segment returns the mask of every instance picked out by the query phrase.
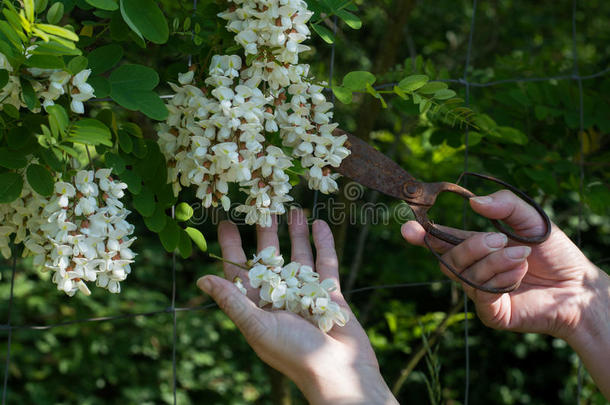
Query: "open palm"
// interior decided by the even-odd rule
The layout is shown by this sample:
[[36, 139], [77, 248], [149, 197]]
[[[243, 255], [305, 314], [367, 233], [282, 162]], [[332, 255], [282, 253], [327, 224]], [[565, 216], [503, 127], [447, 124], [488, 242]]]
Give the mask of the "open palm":
[[[247, 271], [237, 266], [224, 262], [224, 271], [227, 280], [209, 275], [199, 280], [198, 285], [213, 297], [220, 307], [236, 324], [248, 342], [262, 360], [287, 376], [300, 386], [309, 383], [308, 379], [323, 369], [328, 382], [333, 382], [333, 375], [345, 374], [346, 370], [358, 370], [358, 375], [369, 375], [380, 376], [378, 363], [367, 336], [348, 306], [340, 291], [331, 292], [331, 298], [350, 313], [350, 321], [343, 327], [335, 327], [327, 334], [302, 318], [288, 311], [266, 310], [258, 308], [259, 292], [250, 286]], [[338, 263], [331, 231], [324, 221], [316, 221], [313, 225], [313, 238], [316, 249], [315, 263], [309, 239], [309, 227], [301, 210], [292, 210], [289, 214], [289, 230], [291, 242], [291, 260], [315, 268], [322, 280], [332, 278], [338, 286]], [[218, 232], [223, 258], [234, 263], [245, 264], [247, 260], [237, 225], [224, 221], [219, 226]], [[277, 222], [274, 218], [271, 228], [257, 227], [257, 239], [258, 251], [273, 245], [279, 252], [279, 242], [277, 234]], [[231, 283], [237, 277], [241, 278], [248, 292], [246, 297]], [[335, 385], [334, 390], [340, 395], [341, 389]], [[332, 384], [341, 384], [339, 379]], [[354, 378], [359, 378], [354, 371]]]

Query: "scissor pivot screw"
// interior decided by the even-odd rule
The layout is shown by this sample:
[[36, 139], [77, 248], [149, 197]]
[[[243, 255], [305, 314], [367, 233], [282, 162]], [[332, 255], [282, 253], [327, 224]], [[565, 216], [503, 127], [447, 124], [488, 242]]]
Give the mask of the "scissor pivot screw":
[[403, 191], [409, 196], [415, 195], [419, 190], [419, 188], [417, 185], [411, 184], [407, 184], [409, 185], [405, 185], [405, 187]]

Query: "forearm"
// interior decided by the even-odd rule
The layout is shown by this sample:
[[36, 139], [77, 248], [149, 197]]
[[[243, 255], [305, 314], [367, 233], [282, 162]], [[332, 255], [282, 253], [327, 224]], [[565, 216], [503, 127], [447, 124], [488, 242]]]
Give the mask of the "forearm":
[[378, 369], [370, 367], [363, 370], [348, 368], [331, 373], [330, 372], [318, 376], [314, 371], [298, 381], [297, 385], [311, 405], [324, 405], [328, 404], [339, 405], [393, 405], [398, 403], [380, 374]]
[[597, 270], [588, 282], [592, 284], [594, 293], [583, 310], [583, 322], [573, 336], [567, 339], [568, 343], [579, 355], [585, 367], [592, 377], [606, 399], [610, 400], [610, 277], [601, 270]]

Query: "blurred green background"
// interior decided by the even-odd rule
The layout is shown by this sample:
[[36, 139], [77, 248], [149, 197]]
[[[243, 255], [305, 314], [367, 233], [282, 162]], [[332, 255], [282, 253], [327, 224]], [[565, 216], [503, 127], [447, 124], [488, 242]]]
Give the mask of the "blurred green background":
[[[355, 31], [339, 22], [335, 48], [334, 82], [353, 70], [372, 70], [379, 78], [378, 84], [394, 82], [416, 71], [440, 79], [462, 79], [482, 84], [504, 79], [573, 75], [574, 67], [572, 32], [572, 1], [480, 0], [476, 11], [470, 68], [464, 72], [472, 15], [472, 1], [357, 0], [363, 27]], [[574, 241], [580, 235], [584, 252], [607, 271], [610, 239], [609, 188], [610, 81], [606, 75], [582, 81], [584, 132], [579, 134], [580, 117], [578, 81], [561, 79], [470, 87], [470, 107], [528, 140], [518, 145], [507, 138], [470, 131], [469, 169], [503, 178], [534, 196]], [[151, 316], [60, 326], [47, 330], [13, 329], [7, 400], [10, 404], [172, 404], [172, 313], [166, 312]], [[374, 289], [348, 294], [352, 307], [370, 335], [388, 385], [398, 388], [400, 403], [431, 403], [426, 381], [438, 392], [439, 403], [460, 404], [464, 401], [466, 374], [464, 314], [453, 315], [432, 348], [428, 368], [425, 358], [396, 386], [425, 335], [431, 338], [451, 308], [462, 301], [460, 290], [448, 282], [422, 286]], [[296, 388], [266, 368], [252, 352], [232, 323], [217, 308], [177, 313], [177, 404], [304, 404]], [[576, 404], [578, 359], [564, 342], [546, 336], [500, 332], [488, 329], [469, 313], [469, 404]], [[432, 255], [420, 248], [408, 246], [399, 234], [400, 224], [408, 218], [400, 202], [357, 188], [354, 195], [319, 196], [321, 219], [343, 213], [345, 220], [334, 222], [344, 289], [444, 280]], [[172, 303], [172, 260], [135, 212], [131, 217], [140, 233], [134, 248], [140, 255], [119, 297], [97, 291], [90, 297], [67, 298], [25, 261], [18, 260], [11, 319], [12, 325], [46, 325], [87, 318], [166, 310]], [[421, 179], [455, 181], [464, 168], [465, 130], [419, 113], [417, 108], [397, 98], [389, 98], [387, 110], [370, 96], [360, 94], [350, 106], [337, 102], [335, 118], [342, 128], [359, 134]], [[601, 0], [579, 1], [576, 12], [576, 47], [580, 76], [590, 75], [610, 68], [610, 3]], [[163, 81], [174, 80], [177, 72], [186, 70], [186, 54], [193, 53], [196, 61], [207, 59], [209, 45], [194, 47], [177, 34], [166, 45], [143, 49], [126, 42], [127, 60], [158, 68]], [[203, 274], [220, 274], [222, 267], [198, 251], [189, 260], [176, 260], [176, 307], [189, 308], [211, 304], [195, 287], [195, 280]], [[313, 49], [304, 57], [318, 79], [328, 79], [332, 47], [314, 35]], [[441, 224], [462, 226], [463, 202], [447, 196], [434, 211], [434, 219]], [[194, 224], [207, 236], [211, 252], [218, 253], [214, 218], [222, 218], [221, 213], [196, 210]], [[2, 262], [0, 293], [0, 320], [7, 320], [11, 262]], [[192, 13], [192, 1], [160, 0], [170, 22], [175, 17], [183, 20]], [[207, 27], [214, 24], [217, 1], [200, 1], [193, 21]], [[586, 374], [582, 385], [581, 404], [602, 404], [606, 402]], [[313, 193], [299, 185], [292, 194], [312, 217]], [[240, 227], [249, 253], [254, 253], [253, 227]], [[468, 213], [466, 222], [472, 229], [485, 229], [485, 221]], [[148, 130], [145, 136], [155, 139], [154, 123], [133, 115]], [[471, 181], [468, 185], [482, 194], [496, 188]], [[368, 216], [365, 203], [379, 203], [378, 215]], [[82, 21], [90, 17], [86, 11], [75, 9], [71, 17]], [[4, 359], [8, 330], [1, 329], [1, 350]], [[584, 183], [580, 193], [580, 159], [584, 160]], [[450, 86], [465, 98], [465, 86], [455, 83]], [[280, 237], [287, 249], [287, 231], [282, 224]]]

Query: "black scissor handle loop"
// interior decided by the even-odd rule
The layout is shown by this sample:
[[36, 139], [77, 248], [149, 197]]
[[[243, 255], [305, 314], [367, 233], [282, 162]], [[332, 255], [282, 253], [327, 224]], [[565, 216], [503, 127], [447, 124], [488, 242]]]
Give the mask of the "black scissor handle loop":
[[[427, 233], [424, 239], [426, 246], [447, 269], [458, 279], [469, 286], [482, 291], [495, 294], [509, 293], [519, 287], [520, 283], [502, 288], [488, 287], [474, 283], [463, 276], [454, 268], [438, 253], [433, 249], [429, 241], [429, 235], [453, 245], [458, 245], [465, 240], [440, 229], [429, 220], [428, 212], [441, 192], [449, 192], [457, 194], [468, 200], [476, 195], [470, 191], [456, 184], [448, 183], [422, 183], [423, 194], [422, 199], [427, 204], [419, 205], [411, 205], [417, 221], [423, 226]], [[541, 207], [530, 197], [522, 191], [511, 185], [499, 179], [482, 174], [466, 172], [459, 177], [473, 176], [499, 184], [516, 194], [534, 208], [544, 221], [546, 228], [544, 235], [529, 237], [525, 237], [517, 234], [511, 229], [498, 220], [491, 220], [492, 224], [500, 231], [505, 234], [511, 239], [525, 244], [538, 244], [547, 240], [550, 235], [552, 227], [550, 219]]]
[[470, 176], [493, 182], [502, 186], [515, 194], [535, 209], [542, 219], [545, 225], [545, 230], [544, 234], [537, 236], [527, 237], [516, 234], [514, 231], [498, 220], [491, 220], [494, 226], [500, 231], [505, 234], [511, 239], [518, 242], [529, 244], [539, 244], [545, 241], [549, 238], [552, 229], [551, 220], [540, 205], [534, 201], [531, 197], [521, 190], [504, 181], [494, 177], [482, 174], [470, 172], [464, 172], [458, 180], [458, 184], [462, 178], [466, 176]]
[[[421, 205], [412, 205], [412, 209], [417, 220], [429, 234], [437, 238], [453, 245], [458, 245], [465, 240], [440, 229], [429, 220], [428, 216], [428, 212], [435, 202], [438, 195], [444, 192], [448, 192], [456, 194], [467, 200], [477, 196], [474, 193], [456, 184], [443, 182], [441, 183], [422, 183], [423, 195], [421, 199], [427, 204]], [[501, 222], [497, 220], [489, 219], [495, 228], [506, 235], [510, 239], [521, 243], [530, 244], [538, 244], [547, 240], [550, 235], [552, 228], [550, 219], [539, 204], [538, 204], [524, 192], [504, 181], [491, 176], [475, 173], [467, 172], [460, 175], [460, 180], [465, 176], [470, 176], [493, 182], [500, 185], [514, 193], [531, 206], [532, 206], [541, 217], [545, 225], [545, 231], [542, 235], [526, 237], [518, 234]]]

